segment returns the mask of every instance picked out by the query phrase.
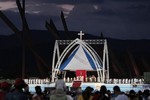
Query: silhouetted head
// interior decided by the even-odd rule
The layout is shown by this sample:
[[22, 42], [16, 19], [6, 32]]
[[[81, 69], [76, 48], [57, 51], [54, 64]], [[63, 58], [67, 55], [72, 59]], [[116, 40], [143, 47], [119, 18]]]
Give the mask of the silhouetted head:
[[57, 75], [58, 79], [63, 79], [63, 74], [59, 74]]
[[27, 84], [25, 83], [23, 79], [19, 78], [18, 77], [15, 81], [14, 86], [16, 89], [20, 90], [24, 88]]
[[41, 86], [35, 86], [35, 90], [37, 94], [41, 94], [42, 93]]
[[100, 93], [106, 93], [107, 91], [107, 89], [105, 85], [102, 85], [100, 88]]
[[121, 92], [120, 87], [118, 86], [114, 86], [113, 88], [114, 92]]
[[134, 90], [130, 90], [129, 95], [130, 98], [134, 98], [136, 95], [135, 91]]

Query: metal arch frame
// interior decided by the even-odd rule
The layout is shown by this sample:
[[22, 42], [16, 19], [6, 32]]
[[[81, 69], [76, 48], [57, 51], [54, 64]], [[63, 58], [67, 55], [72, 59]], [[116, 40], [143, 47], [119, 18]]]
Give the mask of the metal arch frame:
[[[77, 41], [77, 39], [76, 39], [70, 43], [69, 45], [65, 48], [65, 50], [62, 52], [61, 57], [59, 52], [59, 44], [58, 44], [58, 40], [55, 41], [54, 52], [53, 52], [53, 62], [52, 62], [52, 82], [54, 82], [54, 79], [55, 79], [56, 75], [58, 73], [59, 70], [58, 69], [56, 65], [58, 65], [58, 62], [60, 62], [61, 59], [60, 58], [62, 57], [63, 54], [65, 53], [66, 56], [66, 53], [65, 52], [67, 50], [67, 53], [70, 49], [69, 49], [70, 46], [73, 47], [71, 45], [76, 42], [75, 41]], [[57, 53], [58, 60], [57, 63], [55, 62], [55, 57]], [[56, 65], [55, 64], [56, 63]], [[55, 66], [55, 67], [54, 66]]]
[[[96, 52], [91, 46], [84, 42], [82, 42], [83, 44], [86, 48], [83, 49], [86, 49], [89, 54], [94, 62], [96, 66], [96, 70], [98, 75], [99, 81], [100, 83], [102, 81], [104, 77], [102, 73], [104, 72], [100, 69], [102, 69], [102, 61], [98, 54]], [[102, 72], [101, 73], [101, 71], [102, 71]], [[101, 77], [100, 78], [100, 76], [101, 76]]]
[[[94, 62], [95, 63], [98, 76], [98, 82], [101, 82], [103, 83], [107, 80], [105, 79], [109, 79], [109, 63], [108, 52], [107, 41], [106, 39], [102, 39], [96, 40], [94, 41], [99, 41], [99, 43], [93, 43], [96, 44], [102, 44], [104, 45], [103, 54], [103, 60], [101, 60], [99, 55], [97, 53], [89, 44], [92, 44], [91, 41], [87, 40], [81, 40], [77, 38], [78, 39], [72, 40], [56, 40], [55, 43], [53, 54], [52, 70], [52, 80], [50, 81], [54, 82], [56, 76], [59, 71], [60, 65], [61, 65], [64, 58], [67, 54], [74, 46], [78, 44], [79, 45], [83, 44], [82, 45], [87, 51], [90, 55]], [[63, 51], [60, 56], [59, 45], [68, 45]], [[102, 67], [98, 65], [101, 65], [98, 63], [102, 62]], [[56, 55], [57, 57], [57, 61], [55, 61], [56, 59]], [[64, 43], [61, 43], [62, 42]], [[89, 42], [91, 43], [88, 43]]]

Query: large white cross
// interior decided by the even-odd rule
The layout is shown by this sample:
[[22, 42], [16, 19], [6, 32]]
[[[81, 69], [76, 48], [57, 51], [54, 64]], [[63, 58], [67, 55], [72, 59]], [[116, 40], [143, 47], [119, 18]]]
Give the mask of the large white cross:
[[80, 33], [77, 34], [80, 36], [80, 40], [82, 40], [82, 37], [84, 34], [81, 30]]

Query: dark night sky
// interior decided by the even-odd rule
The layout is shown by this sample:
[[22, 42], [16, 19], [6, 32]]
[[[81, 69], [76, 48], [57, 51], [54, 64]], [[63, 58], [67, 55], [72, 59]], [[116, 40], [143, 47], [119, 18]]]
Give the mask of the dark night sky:
[[[58, 30], [63, 30], [62, 24], [60, 16], [61, 11], [63, 11], [64, 12], [68, 27], [69, 30], [74, 31], [78, 31], [82, 30], [84, 33], [88, 33], [96, 35], [100, 35], [102, 31], [106, 37], [116, 38], [121, 39], [150, 39], [150, 0], [26, 0], [26, 16], [30, 29], [42, 30], [46, 30], [45, 25], [45, 21], [50, 19], [51, 18], [54, 22], [56, 25]], [[15, 1], [16, 0], [0, 0], [0, 10], [4, 12], [15, 25], [20, 29], [21, 29], [21, 21]], [[4, 22], [0, 19], [0, 33], [1, 35], [5, 35], [12, 34], [13, 33]]]

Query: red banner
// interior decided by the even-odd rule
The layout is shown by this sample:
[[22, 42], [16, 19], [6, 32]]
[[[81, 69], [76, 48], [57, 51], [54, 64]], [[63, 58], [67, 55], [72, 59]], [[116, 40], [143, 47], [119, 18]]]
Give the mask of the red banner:
[[86, 78], [86, 70], [76, 70], [76, 77], [83, 77], [84, 82]]

